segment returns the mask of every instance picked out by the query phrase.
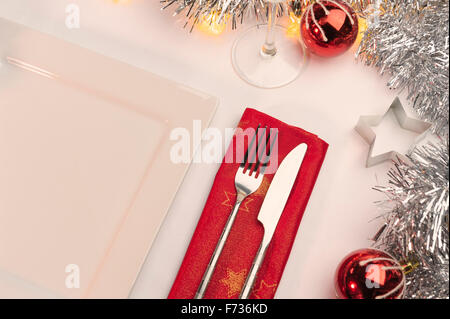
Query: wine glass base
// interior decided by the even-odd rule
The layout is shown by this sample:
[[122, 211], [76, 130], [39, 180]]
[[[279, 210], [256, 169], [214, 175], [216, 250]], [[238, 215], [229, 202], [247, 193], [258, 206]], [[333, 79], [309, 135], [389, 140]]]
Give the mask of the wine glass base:
[[281, 87], [290, 83], [296, 79], [304, 68], [306, 64], [306, 53], [304, 48], [297, 39], [286, 37], [286, 28], [277, 25], [273, 26], [275, 45], [277, 49], [276, 54], [272, 56], [262, 53], [262, 46], [265, 40], [267, 29], [267, 24], [259, 24], [247, 30], [239, 37], [235, 41], [232, 48], [232, 64], [237, 74], [244, 80], [250, 84], [262, 88], [274, 88]]

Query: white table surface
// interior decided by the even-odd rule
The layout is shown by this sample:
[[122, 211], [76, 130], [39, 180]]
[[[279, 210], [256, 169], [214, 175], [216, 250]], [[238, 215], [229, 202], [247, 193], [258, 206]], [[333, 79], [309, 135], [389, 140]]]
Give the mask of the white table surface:
[[[301, 77], [286, 87], [270, 90], [255, 88], [243, 82], [235, 75], [230, 62], [230, 50], [233, 40], [245, 27], [216, 37], [208, 36], [198, 31], [190, 34], [166, 11], [161, 12], [158, 0], [132, 0], [126, 5], [114, 4], [112, 0], [1, 0], [0, 5], [0, 16], [61, 38], [219, 97], [220, 103], [211, 125], [222, 130], [235, 127], [245, 107], [253, 107], [290, 124], [298, 126], [318, 135], [330, 144], [327, 156], [306, 210], [275, 298], [334, 298], [333, 279], [335, 268], [344, 255], [353, 250], [369, 246], [371, 238], [382, 221], [371, 221], [382, 212], [372, 203], [383, 196], [370, 188], [384, 180], [390, 164], [386, 163], [370, 168], [364, 167], [368, 146], [353, 129], [360, 115], [382, 114], [389, 106], [396, 94], [385, 87], [386, 81], [373, 69], [356, 62], [351, 51], [333, 60], [313, 58]], [[131, 293], [131, 298], [165, 298], [168, 294], [198, 220], [219, 164], [192, 164], [152, 247]], [[405, 148], [412, 139], [411, 134], [398, 134], [394, 120], [377, 128], [379, 132], [377, 150], [381, 152], [393, 147]], [[67, 29], [65, 7], [71, 3], [77, 4], [80, 9], [80, 29]]]

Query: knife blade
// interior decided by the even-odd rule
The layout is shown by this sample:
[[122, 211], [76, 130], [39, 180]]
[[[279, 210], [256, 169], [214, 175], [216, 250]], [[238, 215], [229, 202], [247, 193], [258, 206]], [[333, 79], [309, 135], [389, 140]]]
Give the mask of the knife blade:
[[261, 222], [264, 228], [264, 233], [262, 241], [244, 285], [240, 295], [240, 299], [248, 299], [251, 293], [257, 273], [263, 261], [265, 253], [274, 233], [279, 220], [284, 209], [301, 166], [308, 147], [305, 143], [301, 143], [291, 150], [281, 163], [277, 170], [266, 194], [257, 219]]

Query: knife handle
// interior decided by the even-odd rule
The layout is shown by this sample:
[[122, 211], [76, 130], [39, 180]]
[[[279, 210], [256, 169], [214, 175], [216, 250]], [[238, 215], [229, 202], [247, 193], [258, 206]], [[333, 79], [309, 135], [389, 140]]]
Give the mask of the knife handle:
[[254, 286], [257, 274], [266, 254], [267, 248], [269, 245], [270, 241], [266, 240], [266, 237], [264, 236], [257, 253], [252, 264], [249, 274], [246, 279], [242, 290], [239, 297], [241, 299], [249, 299]]

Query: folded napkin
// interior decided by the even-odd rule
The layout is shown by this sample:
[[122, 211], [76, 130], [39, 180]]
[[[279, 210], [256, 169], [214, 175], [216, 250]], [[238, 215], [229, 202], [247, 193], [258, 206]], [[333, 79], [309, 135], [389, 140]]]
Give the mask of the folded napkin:
[[[308, 149], [298, 176], [277, 226], [256, 279], [251, 298], [269, 299], [274, 297], [305, 209], [329, 145], [315, 135], [296, 127], [291, 126], [256, 110], [247, 108], [237, 126], [244, 130], [250, 127], [255, 129], [259, 125], [278, 129], [278, 164], [296, 146], [301, 143], [307, 143]], [[200, 283], [235, 201], [236, 194], [234, 180], [239, 164], [223, 161], [217, 173], [210, 193], [168, 298], [193, 298]], [[203, 298], [234, 298], [238, 297], [259, 247], [263, 234], [263, 227], [257, 220], [257, 216], [274, 174], [266, 174], [259, 189], [244, 200], [237, 215], [205, 294]], [[233, 150], [232, 146], [236, 138], [236, 133], [228, 151]]]

